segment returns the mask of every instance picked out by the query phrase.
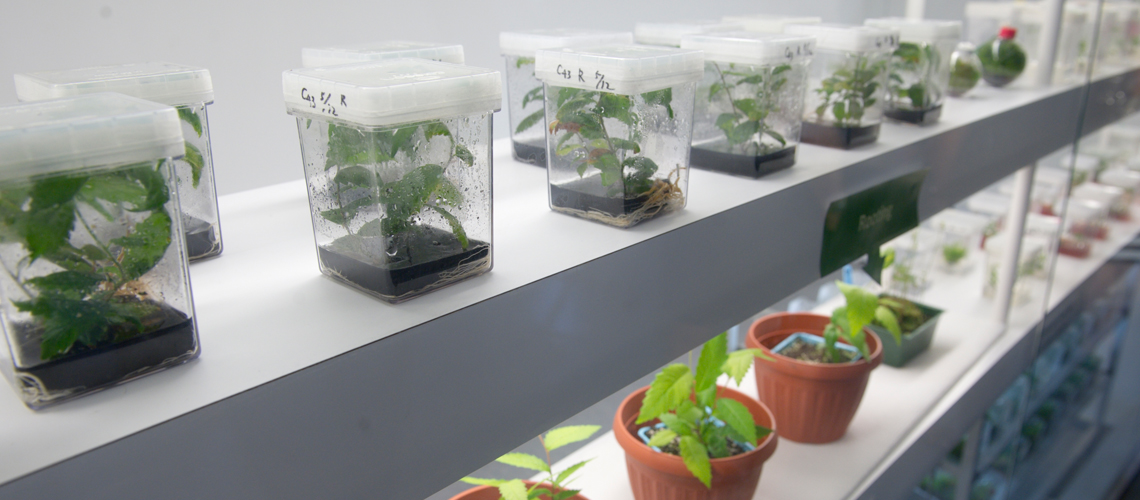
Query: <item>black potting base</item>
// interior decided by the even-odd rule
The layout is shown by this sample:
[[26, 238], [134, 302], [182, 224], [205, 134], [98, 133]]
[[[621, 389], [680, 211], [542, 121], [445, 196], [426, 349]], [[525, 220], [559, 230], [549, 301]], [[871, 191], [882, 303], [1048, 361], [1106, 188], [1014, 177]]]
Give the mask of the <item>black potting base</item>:
[[545, 145], [539, 146], [513, 141], [513, 155], [515, 159], [521, 162], [527, 163], [543, 167], [547, 166]]
[[885, 111], [883, 115], [895, 120], [920, 125], [926, 125], [934, 123], [938, 121], [940, 117], [943, 105], [939, 105], [926, 110], [913, 110], [893, 109]]
[[[584, 213], [591, 212], [598, 212], [616, 218], [629, 216], [644, 208], [649, 199], [648, 195], [620, 198], [604, 196], [592, 193], [605, 188], [600, 186], [598, 179], [585, 179], [559, 185], [550, 184], [550, 201], [552, 208]], [[660, 211], [646, 219], [659, 215], [664, 211]], [[659, 183], [665, 182], [658, 179]]]
[[[394, 303], [418, 296], [418, 292], [427, 291], [463, 280], [465, 270], [476, 266], [480, 261], [489, 260], [490, 244], [471, 239], [466, 250], [462, 249], [451, 234], [434, 228], [419, 231], [399, 245], [397, 251], [382, 264], [378, 262], [366, 262], [358, 256], [352, 256], [339, 252], [335, 248], [317, 247], [323, 272], [357, 287], [375, 294], [384, 300]], [[433, 246], [433, 242], [453, 242]]]
[[1000, 88], [1012, 83], [1020, 74], [1012, 76], [998, 74], [988, 73], [983, 69], [983, 78], [989, 85]]
[[222, 248], [215, 226], [194, 217], [183, 215], [183, 226], [186, 242], [188, 260], [193, 261], [205, 259], [220, 255]]
[[847, 149], [875, 142], [879, 134], [880, 124], [876, 124], [862, 127], [839, 127], [831, 125], [824, 125], [808, 122], [803, 122], [801, 132], [801, 142], [842, 149]]
[[690, 153], [690, 164], [698, 168], [757, 178], [791, 167], [795, 164], [796, 146], [791, 146], [775, 152], [759, 156], [744, 154], [737, 154], [699, 147], [692, 147]]
[[196, 358], [199, 352], [193, 319], [180, 312], [167, 307], [165, 326], [152, 332], [119, 343], [87, 350], [29, 368], [16, 367], [15, 374], [25, 394], [41, 394], [43, 399], [27, 402], [30, 407], [40, 408], [142, 376]]

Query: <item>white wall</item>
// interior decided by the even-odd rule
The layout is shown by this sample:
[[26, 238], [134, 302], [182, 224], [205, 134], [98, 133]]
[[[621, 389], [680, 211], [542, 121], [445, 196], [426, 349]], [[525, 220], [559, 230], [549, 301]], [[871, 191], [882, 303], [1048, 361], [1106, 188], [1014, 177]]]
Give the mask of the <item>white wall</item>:
[[[12, 73], [153, 60], [162, 60], [210, 68], [217, 98], [209, 111], [218, 188], [224, 194], [300, 178], [303, 172], [293, 118], [284, 113], [280, 79], [281, 71], [299, 66], [301, 47], [391, 39], [405, 39], [463, 43], [469, 65], [501, 69], [497, 33], [502, 30], [566, 26], [632, 30], [634, 22], [708, 19], [727, 14], [760, 13], [818, 15], [831, 22], [861, 23], [863, 18], [903, 14], [905, 0], [692, 1], [668, 0], [561, 0], [417, 0], [396, 2], [391, 0], [281, 0], [277, 1], [203, 0], [178, 2], [147, 0], [4, 0], [0, 26], [0, 105], [16, 102], [11, 77]], [[929, 0], [941, 12], [962, 12], [961, 0]], [[505, 112], [496, 116], [496, 136], [506, 136]]]

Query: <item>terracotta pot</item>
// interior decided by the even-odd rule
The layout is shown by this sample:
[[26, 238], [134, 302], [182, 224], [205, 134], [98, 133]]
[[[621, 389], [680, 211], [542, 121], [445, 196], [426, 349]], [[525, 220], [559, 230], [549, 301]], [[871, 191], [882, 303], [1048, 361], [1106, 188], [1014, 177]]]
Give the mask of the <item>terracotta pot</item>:
[[642, 442], [636, 434], [637, 429], [647, 424], [636, 425], [635, 422], [648, 387], [644, 387], [628, 396], [618, 409], [613, 422], [614, 435], [626, 454], [626, 463], [634, 498], [638, 500], [732, 500], [752, 498], [759, 480], [763, 464], [774, 453], [777, 443], [775, 421], [770, 410], [758, 401], [738, 391], [718, 386], [718, 394], [743, 403], [753, 415], [755, 423], [774, 430], [753, 450], [736, 456], [711, 459], [712, 481], [710, 490], [688, 471], [680, 457], [655, 451]]
[[777, 313], [759, 319], [751, 327], [745, 343], [748, 347], [761, 349], [774, 360], [757, 359], [754, 363], [759, 399], [773, 409], [780, 428], [781, 437], [797, 442], [818, 444], [836, 441], [844, 435], [862, 399], [871, 371], [881, 363], [883, 354], [880, 339], [867, 328], [865, 337], [872, 357], [851, 363], [833, 364], [805, 362], [772, 353], [771, 349], [787, 337], [798, 332], [821, 335], [829, 320], [827, 316], [808, 313]]
[[[460, 493], [449, 500], [500, 500], [500, 495], [497, 487], [491, 486], [478, 486]], [[575, 495], [567, 500], [589, 500], [581, 495]], [[536, 483], [533, 481], [524, 481], [528, 489]], [[541, 496], [539, 500], [551, 500], [546, 496]], [[549, 489], [549, 485], [545, 486]]]

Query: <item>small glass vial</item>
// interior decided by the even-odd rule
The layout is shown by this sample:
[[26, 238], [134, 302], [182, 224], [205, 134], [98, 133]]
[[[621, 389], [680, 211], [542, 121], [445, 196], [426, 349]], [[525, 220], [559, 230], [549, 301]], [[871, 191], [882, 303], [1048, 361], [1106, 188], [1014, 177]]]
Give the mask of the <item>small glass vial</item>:
[[870, 27], [827, 24], [787, 26], [786, 31], [791, 34], [815, 36], [816, 50], [809, 69], [809, 79], [801, 138], [802, 142], [845, 149], [875, 142], [878, 138], [885, 100], [890, 56], [898, 47], [898, 31]]
[[547, 165], [543, 99], [543, 84], [535, 75], [535, 53], [541, 49], [557, 49], [575, 46], [613, 44], [633, 44], [633, 35], [629, 32], [582, 29], [541, 29], [529, 31], [500, 33], [500, 49], [505, 60], [507, 93], [513, 156], [518, 161], [544, 167]]
[[489, 271], [492, 265], [491, 117], [501, 104], [501, 77], [496, 71], [419, 59], [392, 59], [356, 64], [292, 70], [282, 74], [287, 111], [297, 118], [320, 270], [332, 279], [391, 303], [399, 302]]
[[818, 24], [822, 23], [822, 18], [815, 16], [790, 16], [759, 14], [753, 15], [745, 15], [723, 16], [721, 22], [729, 24], [740, 24], [745, 31], [760, 33], [777, 34], [783, 34], [787, 26], [798, 24]]
[[885, 116], [895, 120], [922, 125], [936, 122], [940, 116], [944, 98], [949, 88], [951, 55], [957, 46], [961, 33], [961, 21], [912, 20], [903, 18], [878, 18], [865, 20], [865, 25], [887, 29], [897, 29], [900, 35], [899, 45], [890, 58]]
[[1011, 83], [1021, 75], [1027, 65], [1027, 57], [1025, 52], [1015, 40], [1017, 30], [1009, 26], [1003, 26], [998, 35], [979, 47], [977, 54], [982, 64], [982, 75], [986, 82], [995, 87], [1003, 87]]
[[728, 23], [720, 21], [705, 20], [682, 23], [648, 23], [640, 22], [635, 24], [634, 33], [634, 39], [636, 43], [646, 45], [653, 45], [673, 47], [681, 47], [682, 38], [688, 35], [721, 33], [743, 30], [743, 25], [738, 23]]
[[181, 120], [185, 141], [184, 154], [174, 163], [181, 206], [181, 221], [190, 262], [219, 256], [223, 252], [207, 113], [207, 106], [213, 103], [213, 89], [209, 70], [161, 62], [153, 62], [14, 75], [17, 93], [20, 101], [35, 101], [100, 92], [115, 92], [175, 107]]
[[465, 64], [463, 45], [396, 40], [317, 48], [302, 48], [302, 66], [306, 68], [359, 63], [377, 60], [401, 58], [415, 58], [457, 64]]
[[808, 68], [815, 46], [814, 38], [806, 36], [744, 32], [685, 36], [681, 48], [704, 51], [704, 77], [697, 91], [693, 140], [690, 161], [695, 167], [757, 178], [793, 166], [801, 129]]
[[536, 74], [544, 83], [547, 141], [549, 201], [553, 210], [619, 227], [629, 227], [647, 219], [681, 209], [685, 206], [688, 187], [689, 150], [692, 136], [695, 88], [703, 75], [703, 57], [699, 51], [635, 45], [606, 45], [593, 47], [537, 51]]
[[179, 113], [172, 107], [115, 93], [99, 93], [0, 108], [0, 241], [0, 314], [11, 357], [3, 367], [26, 405], [36, 410], [195, 359], [199, 350], [179, 206], [179, 192], [174, 159], [186, 153]]
[[948, 82], [947, 93], [954, 97], [961, 97], [974, 88], [981, 79], [981, 63], [976, 54], [976, 47], [970, 42], [960, 42], [950, 57], [949, 69], [950, 73]]

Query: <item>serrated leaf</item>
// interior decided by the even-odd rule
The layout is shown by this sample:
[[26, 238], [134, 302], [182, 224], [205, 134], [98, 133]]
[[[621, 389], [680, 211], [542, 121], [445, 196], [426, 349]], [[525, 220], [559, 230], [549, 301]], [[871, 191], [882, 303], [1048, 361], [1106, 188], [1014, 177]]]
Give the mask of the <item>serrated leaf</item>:
[[518, 479], [514, 479], [498, 485], [498, 488], [503, 500], [527, 500], [527, 489], [524, 483]]
[[64, 295], [68, 295], [74, 298], [80, 298], [94, 291], [99, 284], [107, 280], [106, 276], [90, 273], [86, 273], [69, 270], [65, 270], [42, 276], [28, 279], [24, 282], [40, 291], [56, 291]]
[[682, 364], [672, 364], [664, 368], [655, 378], [643, 399], [637, 423], [643, 423], [653, 419], [669, 410], [677, 407], [681, 401], [688, 399], [692, 390], [693, 376], [689, 368]]
[[521, 107], [524, 108], [531, 102], [542, 102], [544, 95], [543, 87], [539, 86], [531, 90], [524, 95], [522, 101]]
[[348, 167], [343, 167], [339, 169], [333, 179], [335, 183], [344, 185], [369, 188], [373, 187], [374, 182], [379, 181], [379, 177], [374, 175], [371, 169], [361, 166], [352, 166]]
[[494, 479], [488, 479], [469, 477], [462, 477], [460, 481], [468, 484], [484, 486], [498, 486], [504, 483], [508, 480]]
[[759, 349], [742, 349], [728, 354], [726, 361], [722, 365], [721, 370], [732, 378], [738, 386], [742, 382], [753, 362], [756, 357], [768, 360], [772, 359]]
[[121, 281], [129, 281], [137, 279], [151, 270], [165, 254], [172, 240], [172, 219], [166, 211], [161, 209], [154, 211], [144, 220], [134, 225], [132, 232], [125, 236], [111, 240], [111, 243], [122, 247], [122, 251], [119, 257], [120, 265], [128, 275], [121, 277]]
[[545, 112], [543, 109], [539, 109], [521, 120], [515, 130], [515, 134], [519, 134], [529, 129], [542, 121], [545, 116]]
[[540, 488], [537, 484], [527, 492], [527, 496], [529, 500], [531, 500], [545, 496], [548, 498], [552, 491], [546, 488]]
[[697, 424], [695, 420], [687, 421], [682, 417], [673, 413], [664, 413], [659, 416], [660, 421], [665, 424], [668, 429], [680, 435], [692, 435]]
[[580, 493], [580, 490], [565, 490], [555, 494], [552, 498], [552, 500], [566, 500]]
[[202, 173], [204, 169], [205, 163], [204, 157], [199, 149], [187, 141], [185, 144], [185, 153], [183, 159], [190, 165], [191, 169], [192, 187], [196, 189], [199, 185]]
[[473, 166], [475, 159], [473, 154], [467, 147], [460, 143], [456, 143], [455, 148], [455, 154], [458, 158], [469, 166]]
[[651, 447], [662, 447], [672, 443], [672, 441], [678, 437], [678, 434], [670, 429], [662, 429], [657, 431], [649, 441], [647, 445]]
[[576, 425], [574, 426], [567, 426], [554, 429], [548, 432], [544, 439], [544, 445], [548, 451], [552, 451], [566, 445], [582, 441], [588, 439], [602, 427], [595, 425]]
[[756, 443], [755, 423], [751, 413], [743, 404], [735, 400], [727, 398], [722, 398], [717, 401], [717, 405], [713, 412], [713, 415], [724, 422], [745, 439], [748, 444], [755, 445]]
[[721, 333], [704, 344], [698, 360], [695, 377], [695, 390], [699, 393], [715, 387], [717, 379], [721, 373], [721, 369], [727, 359], [727, 333]]
[[580, 469], [593, 459], [579, 462], [560, 472], [555, 479], [556, 485], [561, 485], [565, 481], [570, 478], [573, 473]]
[[176, 109], [181, 120], [186, 122], [191, 125], [192, 129], [194, 130], [198, 137], [201, 137], [203, 133], [201, 119], [190, 107], [181, 106]]
[[517, 467], [543, 472], [550, 472], [549, 467], [543, 459], [527, 453], [508, 453], [495, 460], [498, 462]]
[[465, 231], [460, 222], [456, 217], [443, 208], [435, 205], [429, 205], [430, 208], [440, 214], [445, 219], [464, 250], [466, 250], [469, 245], [469, 241]]
[[687, 469], [708, 488], [711, 488], [711, 465], [708, 453], [706, 448], [696, 437], [690, 436], [683, 436], [680, 440], [680, 447], [681, 457]]

